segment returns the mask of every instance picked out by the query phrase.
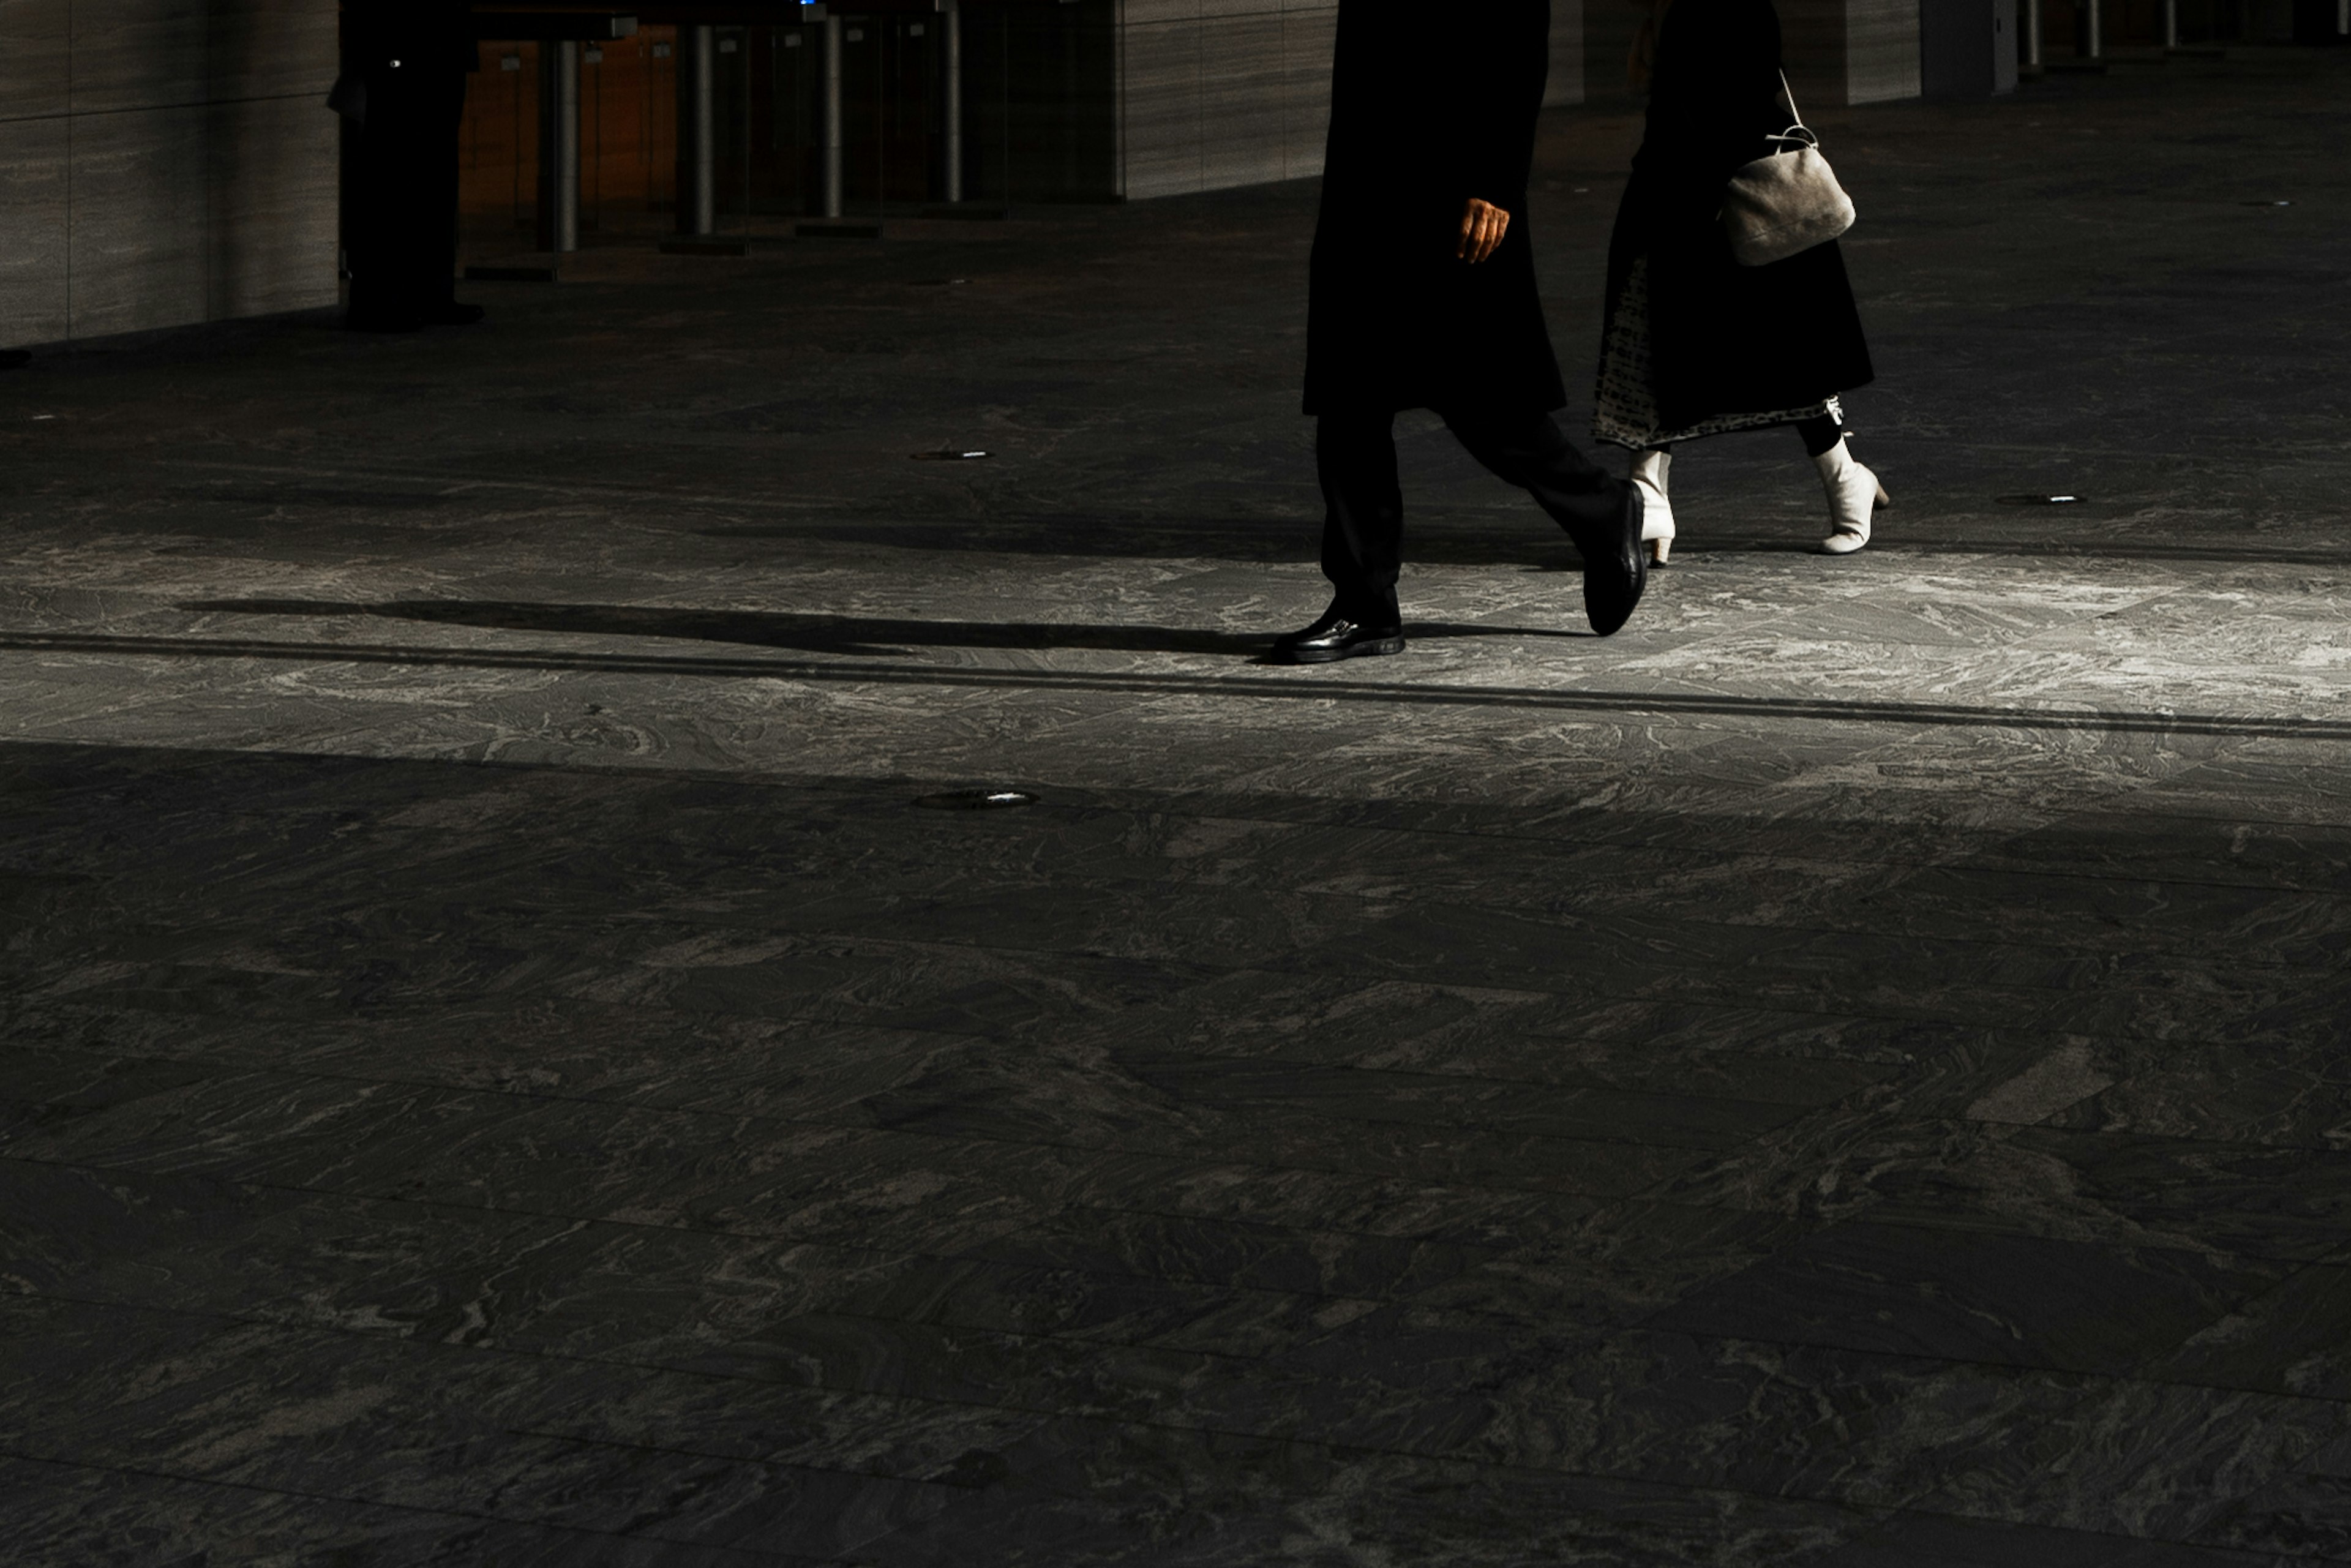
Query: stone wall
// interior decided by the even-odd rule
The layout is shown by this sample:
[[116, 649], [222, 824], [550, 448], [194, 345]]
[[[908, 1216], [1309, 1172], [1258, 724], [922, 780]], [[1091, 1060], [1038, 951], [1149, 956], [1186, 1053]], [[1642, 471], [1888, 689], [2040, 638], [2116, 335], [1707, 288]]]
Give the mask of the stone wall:
[[[1330, 76], [1337, 13], [1337, 0], [1123, 0], [1118, 19], [1123, 193], [1131, 200], [1314, 176], [1322, 172], [1330, 104]], [[1584, 98], [1583, 0], [1553, 0], [1552, 65], [1547, 105], [1578, 104]], [[1441, 7], [1430, 9], [1430, 26], [1443, 26]]]
[[1918, 0], [1841, 0], [1845, 16], [1844, 102], [1858, 104], [1918, 98], [1922, 89]]
[[[1918, 97], [1920, 93], [1918, 0], [1777, 0], [1783, 31], [1783, 54], [1800, 108], [1834, 107]], [[1638, 108], [1646, 99], [1629, 86], [1626, 70], [1629, 50], [1646, 8], [1636, 0], [1584, 0], [1582, 11], [1586, 102], [1621, 111]]]
[[1545, 107], [1580, 105], [1586, 100], [1585, 54], [1586, 29], [1584, 14], [1586, 0], [1552, 0], [1552, 57], [1545, 100]]
[[1814, 104], [1832, 107], [1917, 98], [1921, 92], [1918, 0], [1779, 0], [1783, 29], [1783, 57], [1801, 107]]
[[336, 71], [338, 19], [334, 0], [0, 0], [0, 344], [38, 343], [331, 304], [337, 298], [338, 124], [321, 103]]

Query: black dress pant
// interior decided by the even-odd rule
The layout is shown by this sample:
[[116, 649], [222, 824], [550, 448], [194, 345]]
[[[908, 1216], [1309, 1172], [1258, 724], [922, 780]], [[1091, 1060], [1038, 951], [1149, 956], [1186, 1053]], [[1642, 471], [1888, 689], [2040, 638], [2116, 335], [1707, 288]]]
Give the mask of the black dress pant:
[[[1396, 590], [1402, 558], [1403, 508], [1391, 412], [1322, 413], [1317, 428], [1317, 469], [1327, 507], [1321, 562], [1342, 609], [1361, 623], [1388, 626], [1400, 619]], [[1438, 410], [1449, 429], [1477, 460], [1502, 479], [1525, 490], [1589, 555], [1620, 525], [1627, 483], [1608, 475], [1574, 445], [1548, 412]]]
[[368, 118], [356, 151], [350, 231], [351, 307], [354, 317], [384, 322], [413, 319], [451, 305], [456, 252], [460, 139], [466, 78], [459, 72], [410, 70], [412, 79], [371, 84]]

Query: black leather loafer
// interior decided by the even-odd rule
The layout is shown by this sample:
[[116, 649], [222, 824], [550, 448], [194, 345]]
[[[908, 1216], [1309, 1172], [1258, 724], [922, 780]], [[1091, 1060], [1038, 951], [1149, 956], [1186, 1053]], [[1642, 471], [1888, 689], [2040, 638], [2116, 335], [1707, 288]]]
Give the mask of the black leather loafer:
[[1587, 618], [1593, 631], [1602, 637], [1613, 633], [1629, 620], [1646, 588], [1647, 561], [1641, 538], [1644, 507], [1638, 489], [1628, 483], [1615, 528], [1576, 541], [1584, 559], [1583, 588]]
[[1276, 639], [1273, 651], [1278, 659], [1291, 664], [1319, 664], [1362, 656], [1401, 653], [1406, 646], [1400, 624], [1365, 625], [1334, 607], [1311, 626]]

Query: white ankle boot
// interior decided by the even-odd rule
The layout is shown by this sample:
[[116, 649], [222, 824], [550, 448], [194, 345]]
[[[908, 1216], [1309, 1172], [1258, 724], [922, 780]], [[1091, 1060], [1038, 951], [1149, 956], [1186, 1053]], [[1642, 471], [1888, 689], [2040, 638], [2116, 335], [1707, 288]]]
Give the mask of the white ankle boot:
[[1667, 476], [1671, 459], [1670, 451], [1653, 449], [1637, 454], [1629, 475], [1630, 481], [1641, 494], [1644, 505], [1642, 540], [1651, 545], [1655, 563], [1667, 565], [1676, 531], [1667, 492]]
[[1813, 458], [1822, 476], [1829, 501], [1831, 531], [1819, 547], [1823, 553], [1843, 554], [1859, 550], [1870, 541], [1874, 507], [1889, 504], [1890, 499], [1875, 473], [1852, 458], [1842, 438], [1830, 450]]

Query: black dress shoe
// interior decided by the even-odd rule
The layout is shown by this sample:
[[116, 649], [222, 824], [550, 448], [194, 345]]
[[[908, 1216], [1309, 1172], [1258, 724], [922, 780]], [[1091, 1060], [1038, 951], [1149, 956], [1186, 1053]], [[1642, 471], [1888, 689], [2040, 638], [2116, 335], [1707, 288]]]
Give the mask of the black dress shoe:
[[1400, 624], [1365, 625], [1334, 606], [1309, 628], [1277, 638], [1273, 648], [1277, 658], [1291, 664], [1320, 664], [1360, 656], [1400, 653], [1406, 647]]
[[1575, 540], [1584, 559], [1583, 588], [1587, 617], [1593, 631], [1602, 637], [1613, 633], [1628, 621], [1645, 591], [1647, 561], [1641, 539], [1644, 507], [1638, 488], [1628, 483], [1615, 528]]
[[10, 369], [20, 368], [29, 363], [33, 356], [29, 350], [0, 350], [0, 369]]

